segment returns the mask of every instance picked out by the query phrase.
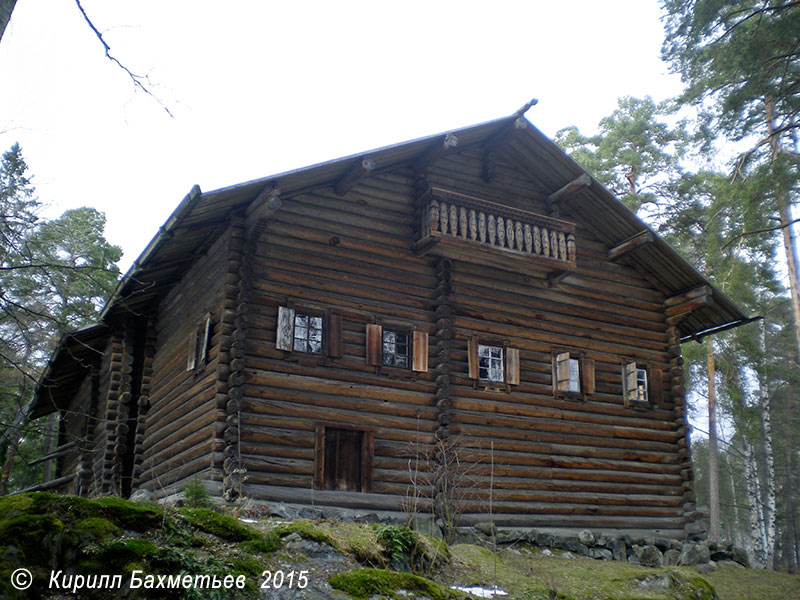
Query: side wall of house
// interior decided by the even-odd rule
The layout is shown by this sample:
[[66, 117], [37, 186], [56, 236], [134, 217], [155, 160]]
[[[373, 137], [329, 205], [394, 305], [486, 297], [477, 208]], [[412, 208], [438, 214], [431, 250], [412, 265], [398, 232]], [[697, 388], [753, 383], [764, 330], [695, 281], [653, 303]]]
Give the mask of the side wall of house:
[[[136, 428], [137, 450], [137, 477], [133, 486], [147, 489], [159, 498], [180, 491], [188, 479], [194, 477], [206, 481], [219, 481], [219, 474], [213, 469], [213, 448], [216, 407], [217, 360], [219, 353], [222, 290], [230, 234], [224, 232], [192, 266], [166, 295], [151, 317], [154, 338], [149, 343], [153, 348], [146, 399]], [[194, 357], [194, 366], [190, 365], [189, 355]]]
[[[673, 353], [663, 310], [664, 297], [635, 270], [607, 259], [608, 248], [584, 226], [589, 215], [566, 211], [560, 216], [576, 223], [577, 272], [551, 288], [544, 279], [454, 260], [451, 267], [452, 332], [454, 340], [451, 368], [452, 430], [461, 452], [474, 462], [472, 500], [467, 499], [464, 518], [473, 522], [485, 520], [490, 495], [498, 524], [546, 527], [636, 528], [682, 534], [684, 493], [679, 452], [679, 427], [672, 412], [676, 405], [666, 377], [649, 383], [660, 390], [661, 404], [638, 408], [623, 405], [622, 364], [631, 361], [647, 364], [667, 375]], [[430, 172], [429, 183], [547, 215], [543, 194], [552, 193], [498, 162], [496, 179], [489, 185], [481, 179], [481, 154], [466, 152], [439, 160]], [[520, 383], [500, 392], [491, 390], [468, 377], [468, 340], [472, 339], [519, 348]], [[553, 355], [568, 350], [594, 361], [596, 391], [584, 398], [554, 395]]]

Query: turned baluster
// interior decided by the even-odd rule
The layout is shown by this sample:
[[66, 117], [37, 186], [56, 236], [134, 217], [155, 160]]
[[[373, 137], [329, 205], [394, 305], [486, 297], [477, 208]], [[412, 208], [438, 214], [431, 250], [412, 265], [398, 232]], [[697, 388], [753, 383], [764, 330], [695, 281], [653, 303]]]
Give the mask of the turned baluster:
[[573, 233], [567, 234], [567, 256], [569, 261], [573, 263], [576, 261], [576, 250], [575, 237]]
[[490, 245], [494, 246], [496, 242], [497, 235], [496, 222], [494, 214], [489, 214], [488, 219], [488, 233], [489, 241]]
[[448, 205], [444, 202], [440, 202], [440, 212], [441, 232], [444, 234], [448, 234], [449, 216], [449, 212]]
[[549, 232], [547, 228], [541, 227], [542, 247], [542, 256], [546, 257], [550, 257], [550, 239]]
[[469, 239], [473, 241], [477, 239], [477, 222], [476, 213], [474, 209], [470, 209], [469, 214]]
[[467, 212], [466, 208], [462, 206], [459, 212], [459, 234], [463, 239], [467, 239], [467, 224], [468, 226]]
[[485, 243], [486, 241], [486, 218], [485, 213], [481, 211], [478, 215], [478, 238], [480, 242]]
[[521, 222], [517, 221], [515, 228], [515, 243], [517, 251], [523, 251], [524, 244], [523, 233], [523, 226]]
[[524, 230], [524, 234], [525, 250], [528, 254], [533, 252], [533, 235], [530, 224], [525, 224]]
[[506, 237], [505, 223], [504, 218], [500, 216], [501, 217], [497, 217], [497, 232], [498, 246], [501, 248], [505, 247]]
[[430, 203], [429, 220], [429, 233], [439, 232], [439, 205], [438, 201], [434, 200]]
[[566, 261], [567, 259], [566, 235], [563, 232], [559, 232], [558, 236], [559, 248], [559, 259]]
[[450, 218], [449, 216], [451, 235], [458, 236], [458, 208], [455, 204], [450, 204]]
[[533, 228], [533, 238], [534, 250], [535, 254], [540, 255], [542, 254], [541, 237], [541, 233], [539, 227], [535, 225]]

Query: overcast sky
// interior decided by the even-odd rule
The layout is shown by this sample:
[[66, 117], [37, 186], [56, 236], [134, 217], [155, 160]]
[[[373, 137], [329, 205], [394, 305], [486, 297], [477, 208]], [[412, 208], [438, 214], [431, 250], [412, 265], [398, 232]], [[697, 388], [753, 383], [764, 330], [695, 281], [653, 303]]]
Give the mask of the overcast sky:
[[400, 2], [348, 2], [157, 0], [83, 0], [83, 6], [119, 60], [135, 73], [147, 75], [157, 101], [136, 89], [127, 75], [104, 56], [104, 48], [82, 17], [74, 0], [19, 0], [1, 43], [0, 149], [19, 141], [50, 218], [68, 209], [88, 205], [107, 213], [107, 238], [125, 250], [121, 267], [125, 272], [194, 183], [206, 191], [351, 154], [508, 115], [534, 97], [540, 101], [526, 116], [548, 136], [572, 124], [589, 134], [602, 117], [612, 113], [620, 96], [667, 98], [679, 92], [680, 82], [658, 58], [663, 35], [657, 0], [628, 0]]

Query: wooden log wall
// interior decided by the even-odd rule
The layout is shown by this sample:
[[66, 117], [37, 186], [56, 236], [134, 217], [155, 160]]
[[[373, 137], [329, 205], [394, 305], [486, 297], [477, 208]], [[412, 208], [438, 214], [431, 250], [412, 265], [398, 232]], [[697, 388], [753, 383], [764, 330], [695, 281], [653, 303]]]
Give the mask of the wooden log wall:
[[145, 436], [147, 424], [147, 415], [150, 408], [150, 399], [153, 371], [153, 362], [157, 344], [156, 333], [157, 316], [154, 311], [147, 319], [146, 331], [144, 335], [144, 347], [141, 357], [143, 361], [142, 368], [142, 375], [138, 397], [135, 401], [137, 405], [136, 428], [134, 437], [133, 464], [132, 475], [134, 489], [140, 485], [143, 471]]
[[[327, 502], [345, 507], [355, 494], [373, 506], [390, 506], [397, 511], [409, 487], [409, 463], [418, 448], [426, 448], [437, 426], [435, 356], [424, 373], [368, 365], [366, 359], [366, 324], [377, 323], [388, 329], [417, 329], [435, 337], [436, 275], [429, 260], [411, 254], [414, 211], [411, 174], [405, 175], [384, 174], [366, 177], [343, 198], [330, 189], [319, 189], [283, 200], [282, 208], [270, 219], [252, 258], [252, 279], [247, 307], [246, 358], [239, 443], [245, 472], [244, 494], [263, 498], [310, 503], [315, 493]], [[314, 490], [316, 425], [330, 427], [359, 428], [373, 432], [374, 453], [372, 493], [335, 493]], [[277, 308], [288, 305], [338, 316], [342, 324], [340, 357], [331, 358], [284, 351], [276, 349]], [[431, 341], [428, 355], [436, 351]]]
[[[182, 485], [192, 477], [210, 478], [213, 465], [213, 447], [215, 435], [217, 391], [216, 387], [223, 291], [230, 235], [225, 233], [213, 243], [204, 256], [200, 257], [163, 299], [157, 309], [156, 348], [152, 358], [152, 370], [149, 391], [149, 407], [144, 418], [139, 480], [138, 484], [154, 493], [158, 497], [181, 491]], [[189, 339], [203, 324], [207, 314], [212, 314], [212, 328], [207, 354], [192, 370], [187, 370], [187, 359], [190, 346]]]
[[115, 441], [114, 429], [119, 411], [119, 401], [124, 374], [123, 331], [118, 327], [114, 327], [110, 333], [99, 371], [99, 398], [96, 415], [97, 419], [91, 428], [90, 438], [92, 475], [89, 495], [96, 496], [112, 494], [114, 490], [111, 476], [114, 460], [113, 448]]
[[[608, 261], [606, 248], [580, 223], [586, 216], [563, 211], [561, 217], [576, 222], [577, 272], [551, 288], [543, 279], [453, 260], [450, 296], [454, 339], [450, 364], [451, 427], [463, 454], [473, 461], [474, 490], [466, 507], [466, 520], [484, 520], [490, 484], [498, 524], [526, 524], [559, 527], [606, 527], [621, 526], [662, 530], [680, 536], [685, 520], [687, 464], [681, 390], [674, 387], [680, 376], [679, 349], [665, 322], [662, 305], [664, 297], [631, 268]], [[544, 213], [546, 192], [500, 161], [495, 165], [496, 175], [490, 186], [481, 180], [481, 155], [477, 152], [465, 152], [441, 158], [429, 171], [430, 184]], [[468, 377], [467, 340], [472, 336], [520, 349], [520, 384], [505, 392], [484, 389]], [[563, 347], [582, 352], [596, 364], [596, 393], [584, 399], [553, 396], [552, 386], [552, 350]], [[668, 390], [661, 380], [663, 405], [640, 408], [624, 407], [622, 393], [622, 365], [625, 360], [648, 363], [670, 375]]]

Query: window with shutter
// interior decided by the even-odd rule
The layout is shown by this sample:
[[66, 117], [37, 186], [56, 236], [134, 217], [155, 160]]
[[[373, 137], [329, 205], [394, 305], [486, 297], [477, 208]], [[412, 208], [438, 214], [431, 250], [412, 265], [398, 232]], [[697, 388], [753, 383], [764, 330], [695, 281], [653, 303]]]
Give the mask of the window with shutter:
[[468, 361], [469, 377], [473, 379], [491, 384], [504, 383], [510, 385], [518, 385], [520, 380], [519, 349], [506, 346], [483, 344], [475, 338], [468, 341]]
[[283, 306], [278, 308], [278, 316], [276, 330], [276, 348], [288, 352], [294, 352], [338, 358], [342, 356], [342, 325], [341, 316], [330, 312], [323, 314], [316, 311], [304, 309], [297, 309]]
[[586, 358], [583, 353], [570, 351], [553, 352], [553, 396], [566, 395], [582, 395], [585, 399], [586, 395], [595, 394], [595, 364], [593, 359]]
[[426, 332], [384, 328], [377, 324], [366, 324], [366, 364], [373, 366], [384, 366], [402, 369], [410, 369], [416, 372], [428, 372], [428, 336]]
[[623, 388], [624, 402], [626, 406], [642, 406], [650, 404], [658, 404], [662, 403], [663, 381], [661, 370], [647, 365], [634, 362], [625, 362], [623, 368]]

